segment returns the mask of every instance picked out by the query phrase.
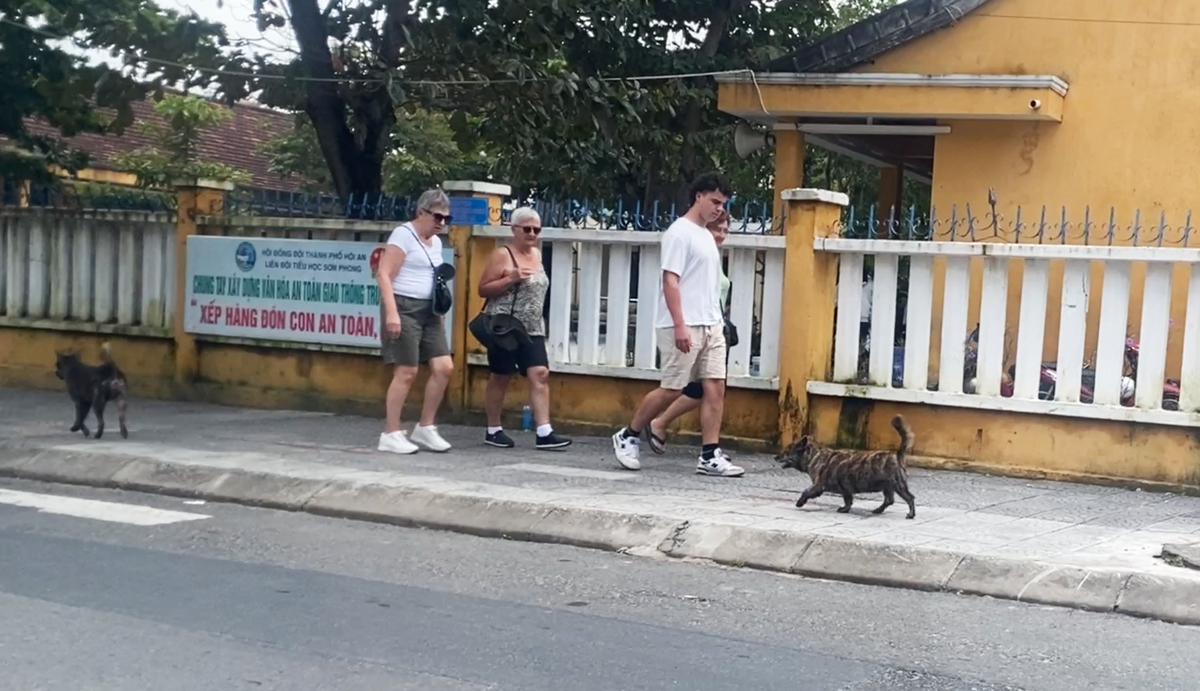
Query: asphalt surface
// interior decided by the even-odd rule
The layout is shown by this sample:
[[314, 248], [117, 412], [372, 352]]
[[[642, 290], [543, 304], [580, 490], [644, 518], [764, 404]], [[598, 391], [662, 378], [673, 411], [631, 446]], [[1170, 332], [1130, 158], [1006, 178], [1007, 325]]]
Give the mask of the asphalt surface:
[[[0, 480], [0, 688], [111, 691], [262, 689], [514, 690], [797, 689], [807, 691], [1192, 690], [1200, 670], [1198, 629], [1107, 615], [975, 598], [832, 583], [696, 563], [659, 561], [557, 546], [527, 544], [135, 494]], [[84, 517], [57, 514], [56, 497], [74, 497], [205, 515], [204, 519], [151, 526], [96, 519], [141, 520], [126, 507], [87, 505]], [[32, 501], [47, 510], [14, 505]]]

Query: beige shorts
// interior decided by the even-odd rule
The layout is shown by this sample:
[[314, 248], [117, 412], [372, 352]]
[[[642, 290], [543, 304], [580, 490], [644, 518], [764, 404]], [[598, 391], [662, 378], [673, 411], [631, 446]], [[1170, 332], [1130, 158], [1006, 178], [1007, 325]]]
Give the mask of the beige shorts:
[[659, 386], [668, 390], [683, 390], [689, 382], [707, 379], [726, 379], [726, 343], [723, 324], [708, 326], [687, 326], [692, 344], [689, 353], [680, 352], [675, 345], [675, 328], [658, 328], [657, 333], [658, 345], [661, 361], [660, 367], [662, 374]]

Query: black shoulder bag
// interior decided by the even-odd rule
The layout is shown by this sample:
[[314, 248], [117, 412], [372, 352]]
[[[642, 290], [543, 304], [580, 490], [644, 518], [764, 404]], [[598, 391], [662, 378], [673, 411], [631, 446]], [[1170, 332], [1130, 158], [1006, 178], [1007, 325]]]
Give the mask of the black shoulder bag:
[[[488, 314], [486, 309], [490, 299], [485, 301], [484, 309], [469, 323], [468, 328], [477, 340], [488, 349], [495, 348], [506, 351], [514, 351], [521, 345], [530, 341], [524, 325], [514, 315], [516, 299], [521, 287], [519, 281], [514, 287], [512, 302], [508, 314]], [[514, 265], [519, 271], [520, 267], [510, 247], [505, 247], [513, 261]]]
[[448, 283], [456, 274], [454, 267], [444, 262], [435, 266], [427, 249], [410, 225], [411, 233], [424, 252], [433, 270], [432, 310], [435, 315], [442, 316], [448, 313], [453, 303], [453, 296]]
[[[727, 311], [724, 304], [722, 309], [724, 324], [724, 334], [726, 341], [727, 348], [732, 348], [738, 345], [739, 339], [737, 328], [727, 315]], [[732, 296], [732, 285], [730, 291], [730, 301]]]

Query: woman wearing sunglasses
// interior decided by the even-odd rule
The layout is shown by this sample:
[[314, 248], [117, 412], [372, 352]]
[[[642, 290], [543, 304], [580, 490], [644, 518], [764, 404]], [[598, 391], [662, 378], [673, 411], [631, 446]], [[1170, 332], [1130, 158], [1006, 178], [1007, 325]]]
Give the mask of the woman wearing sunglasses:
[[501, 420], [503, 403], [514, 372], [525, 376], [529, 383], [531, 408], [536, 426], [536, 448], [547, 450], [564, 448], [571, 445], [571, 440], [558, 436], [550, 425], [549, 363], [545, 340], [544, 304], [549, 284], [538, 245], [542, 221], [537, 211], [529, 207], [519, 207], [512, 212], [510, 220], [513, 236], [510, 242], [493, 252], [480, 278], [479, 296], [487, 300], [483, 313], [491, 315], [511, 315], [520, 323], [527, 337], [518, 339], [514, 350], [492, 345], [487, 353], [490, 376], [485, 393], [485, 407], [487, 420], [486, 445], [511, 449], [516, 443], [503, 431]]
[[[445, 275], [449, 265], [443, 267], [442, 244], [439, 235], [451, 221], [449, 199], [443, 191], [435, 189], [424, 192], [418, 199], [416, 215], [411, 221], [400, 225], [391, 234], [379, 263], [377, 278], [381, 292], [381, 307], [384, 324], [382, 336], [382, 355], [385, 363], [393, 367], [393, 376], [386, 395], [386, 418], [378, 449], [396, 454], [412, 454], [422, 448], [430, 451], [445, 452], [451, 448], [438, 432], [435, 424], [435, 415], [442, 401], [453, 370], [453, 362], [447, 340], [443, 317], [434, 308], [435, 277]], [[429, 368], [421, 415], [409, 438], [401, 428], [401, 412], [420, 365], [427, 363]]]

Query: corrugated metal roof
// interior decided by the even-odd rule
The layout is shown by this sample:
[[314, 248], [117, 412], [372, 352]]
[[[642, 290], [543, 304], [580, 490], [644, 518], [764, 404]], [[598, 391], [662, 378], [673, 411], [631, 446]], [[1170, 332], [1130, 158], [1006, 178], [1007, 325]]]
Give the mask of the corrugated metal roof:
[[843, 72], [863, 64], [888, 51], [950, 25], [989, 1], [987, 0], [909, 0], [846, 28], [818, 42], [772, 61], [764, 67], [768, 72]]

